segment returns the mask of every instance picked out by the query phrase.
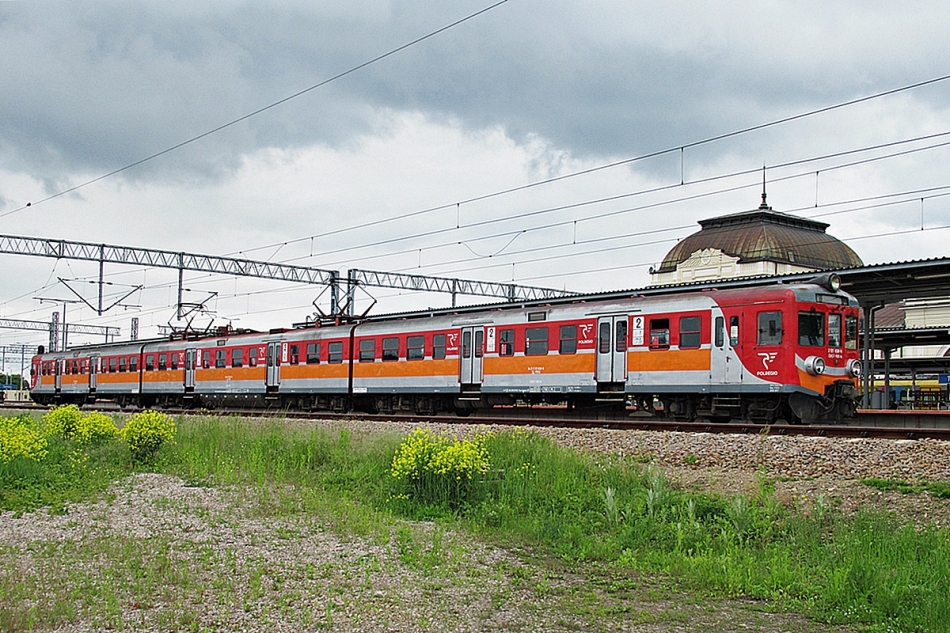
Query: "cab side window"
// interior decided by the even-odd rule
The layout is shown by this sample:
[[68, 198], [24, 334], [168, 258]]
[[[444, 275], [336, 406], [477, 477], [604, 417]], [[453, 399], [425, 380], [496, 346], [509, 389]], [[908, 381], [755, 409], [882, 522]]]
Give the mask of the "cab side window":
[[854, 316], [849, 316], [846, 318], [845, 341], [845, 349], [854, 350], [858, 349], [859, 331], [859, 319]]
[[758, 337], [757, 341], [759, 345], [781, 345], [783, 332], [782, 325], [782, 312], [770, 311], [768, 312], [760, 312], [758, 315]]

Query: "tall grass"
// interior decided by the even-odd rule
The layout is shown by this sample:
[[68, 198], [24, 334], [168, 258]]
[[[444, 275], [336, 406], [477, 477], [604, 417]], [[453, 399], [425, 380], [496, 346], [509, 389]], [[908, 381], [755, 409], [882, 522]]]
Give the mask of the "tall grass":
[[[590, 562], [623, 573], [658, 574], [700, 594], [769, 600], [776, 607], [801, 612], [822, 622], [858, 624], [875, 631], [950, 631], [950, 532], [947, 528], [902, 526], [892, 517], [869, 511], [850, 516], [839, 513], [823, 499], [780, 502], [764, 477], [755, 494], [731, 497], [681, 491], [670, 485], [660, 470], [623, 457], [581, 454], [565, 449], [536, 434], [520, 431], [496, 433], [481, 440], [487, 459], [465, 486], [452, 488], [453, 495], [414, 497], [413, 489], [393, 471], [404, 438], [393, 434], [364, 435], [348, 431], [321, 431], [276, 421], [246, 421], [238, 419], [179, 419], [176, 443], [161, 447], [151, 468], [181, 476], [194, 485], [247, 486], [260, 492], [257, 498], [271, 504], [269, 512], [319, 512], [332, 527], [389, 538], [394, 526], [386, 517], [433, 518], [488, 540], [524, 544], [576, 567]], [[95, 457], [111, 464], [106, 470], [111, 477], [139, 466], [106, 454]], [[409, 541], [400, 544], [407, 557], [415, 552]], [[293, 487], [295, 495], [282, 497], [279, 490]], [[426, 479], [425, 489], [432, 492], [433, 479]], [[49, 477], [64, 477], [52, 467]]]

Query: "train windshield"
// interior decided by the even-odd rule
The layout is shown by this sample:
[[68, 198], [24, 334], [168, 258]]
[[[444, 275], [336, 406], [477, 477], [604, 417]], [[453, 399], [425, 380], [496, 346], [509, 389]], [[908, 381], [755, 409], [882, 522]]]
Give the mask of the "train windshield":
[[842, 318], [840, 314], [828, 314], [828, 346], [831, 348], [841, 348], [842, 344]]

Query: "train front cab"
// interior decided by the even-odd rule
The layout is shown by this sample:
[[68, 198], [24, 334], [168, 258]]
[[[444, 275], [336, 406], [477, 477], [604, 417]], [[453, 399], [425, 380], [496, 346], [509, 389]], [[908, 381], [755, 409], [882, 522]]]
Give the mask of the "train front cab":
[[[833, 285], [802, 284], [783, 288], [753, 289], [738, 293], [724, 293], [719, 302], [728, 329], [725, 343], [735, 351], [741, 371], [733, 374], [725, 388], [745, 393], [743, 407], [753, 406], [762, 409], [745, 416], [754, 419], [814, 422], [830, 422], [851, 417], [855, 412], [856, 380], [860, 372], [858, 344], [858, 310], [856, 300]], [[715, 326], [717, 345], [722, 336]]]

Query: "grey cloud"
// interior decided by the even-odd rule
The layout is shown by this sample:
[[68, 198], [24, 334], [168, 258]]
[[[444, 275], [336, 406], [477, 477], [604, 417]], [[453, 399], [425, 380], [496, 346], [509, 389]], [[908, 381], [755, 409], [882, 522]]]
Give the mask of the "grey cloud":
[[[928, 30], [903, 46], [905, 57], [887, 56], [899, 44], [880, 41], [881, 53], [862, 39], [862, 29], [873, 35], [887, 27], [887, 7], [849, 4], [861, 16], [849, 26], [817, 12], [798, 14], [799, 23], [750, 3], [745, 25], [690, 3], [558, 3], [524, 0], [510, 2], [460, 27], [126, 174], [130, 178], [160, 175], [177, 179], [199, 179], [229, 173], [245, 153], [263, 146], [293, 147], [316, 143], [343, 145], [354, 135], [373, 131], [377, 109], [414, 109], [474, 128], [501, 126], [517, 140], [539, 135], [579, 156], [631, 156], [684, 143], [933, 75], [946, 66], [946, 53], [935, 54], [923, 65], [921, 48], [932, 39]], [[11, 89], [0, 92], [0, 165], [44, 178], [103, 173], [176, 145], [365, 61], [487, 4], [468, 2], [278, 4], [274, 5], [159, 3], [2, 3], [0, 18], [0, 82]], [[808, 44], [828, 31], [839, 38], [823, 52]], [[909, 28], [906, 20], [893, 26], [901, 34]], [[942, 92], [930, 91], [923, 98], [943, 99]], [[667, 37], [657, 31], [679, 24]], [[698, 25], [710, 23], [708, 37]]]

